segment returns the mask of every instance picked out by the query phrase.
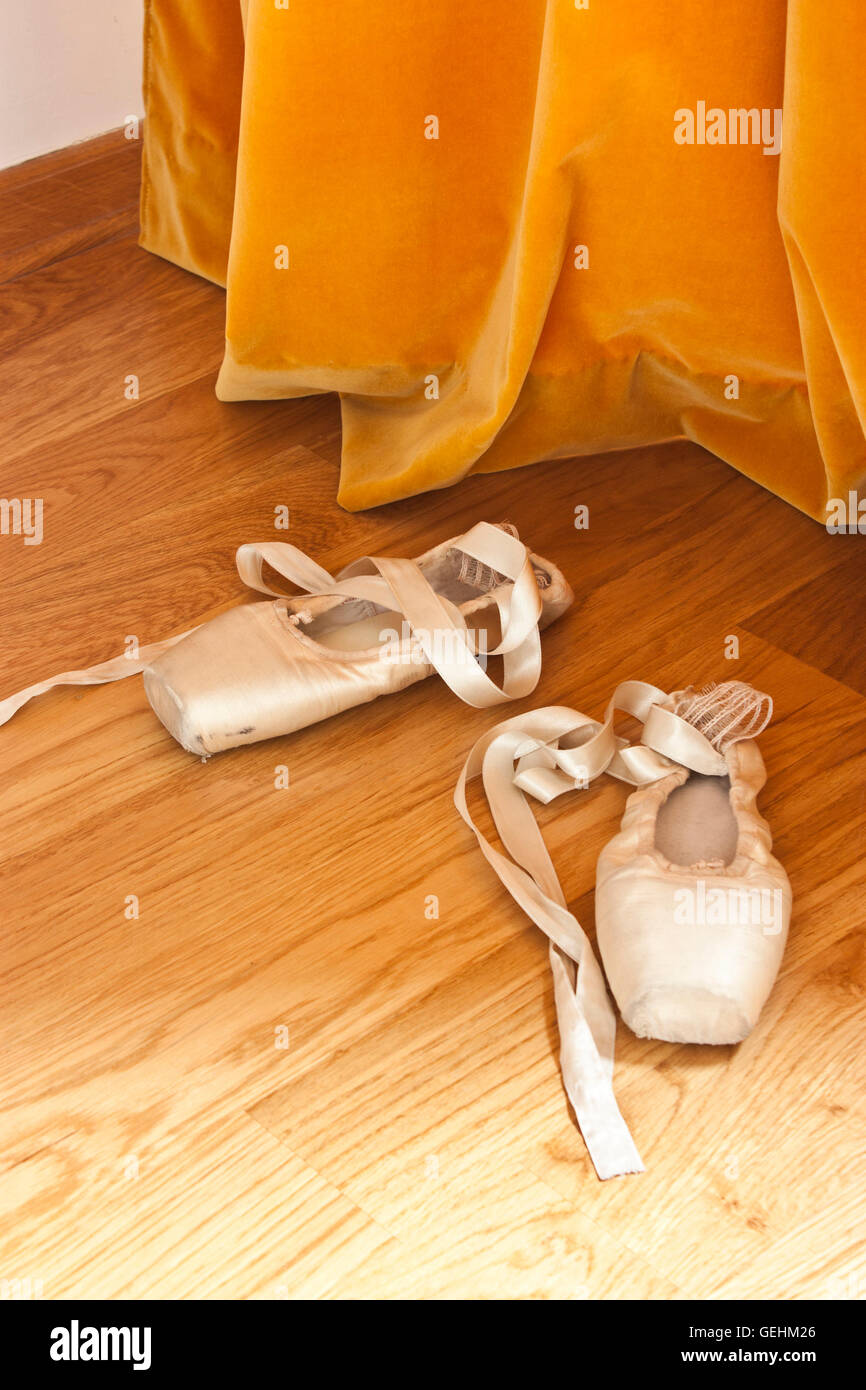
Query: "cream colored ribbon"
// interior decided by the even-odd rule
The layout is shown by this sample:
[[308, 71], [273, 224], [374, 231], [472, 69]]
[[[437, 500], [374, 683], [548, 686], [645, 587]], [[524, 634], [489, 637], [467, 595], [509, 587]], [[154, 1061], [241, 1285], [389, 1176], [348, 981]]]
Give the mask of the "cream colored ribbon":
[[[556, 705], [520, 714], [493, 727], [472, 747], [453, 797], [461, 816], [474, 833], [483, 854], [517, 902], [547, 936], [561, 1046], [560, 1061], [564, 1084], [597, 1174], [601, 1180], [645, 1169], [616, 1101], [612, 1086], [616, 1021], [603, 976], [586, 934], [569, 908], [526, 794], [545, 803], [566, 791], [584, 786], [605, 771], [636, 788], [660, 779], [679, 765], [716, 774], [726, 772], [726, 761], [697, 729], [659, 705], [668, 698], [665, 692], [644, 682], [628, 681], [618, 686], [600, 723], [572, 709]], [[507, 855], [493, 847], [471, 817], [466, 798], [467, 782], [480, 774], [495, 825]], [[615, 734], [614, 721], [617, 710], [630, 714], [644, 724], [640, 744], [632, 745]]]
[[[328, 594], [371, 601], [404, 616], [426, 658], [455, 693], [468, 704], [483, 708], [532, 693], [541, 673], [541, 651], [538, 621], [543, 605], [528, 550], [516, 537], [484, 521], [471, 528], [454, 546], [509, 580], [491, 592], [500, 616], [501, 640], [488, 654], [503, 656], [503, 684], [498, 687], [480, 666], [475, 656], [474, 639], [459, 608], [434, 590], [414, 560], [365, 557], [342, 570], [336, 579], [297, 547], [285, 542], [247, 543], [235, 553], [238, 572], [245, 585], [259, 592], [285, 598], [264, 580], [264, 564], [308, 594]], [[0, 726], [32, 698], [61, 685], [86, 685], [108, 683], [139, 673], [162, 653], [197, 629], [193, 629], [137, 650], [134, 656], [121, 655], [87, 668], [68, 671], [36, 683], [0, 701]], [[450, 644], [436, 639], [443, 631], [451, 635]]]

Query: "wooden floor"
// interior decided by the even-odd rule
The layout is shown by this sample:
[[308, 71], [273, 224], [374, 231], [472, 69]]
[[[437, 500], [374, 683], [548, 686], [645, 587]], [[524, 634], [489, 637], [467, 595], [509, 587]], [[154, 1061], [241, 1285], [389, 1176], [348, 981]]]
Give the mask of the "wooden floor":
[[[680, 444], [499, 474], [356, 517], [335, 506], [340, 422], [334, 398], [223, 405], [213, 396], [223, 337], [222, 292], [136, 248], [137, 147], [116, 136], [0, 175], [4, 214], [0, 303], [3, 496], [44, 498], [44, 543], [0, 536], [2, 695], [55, 671], [116, 655], [132, 633], [143, 643], [181, 630], [241, 598], [232, 555], [239, 542], [272, 537], [274, 507], [290, 507], [292, 540], [332, 570], [367, 552], [408, 555], [483, 518], [510, 520], [574, 582], [577, 605], [545, 638], [545, 670], [534, 703], [567, 703], [598, 713], [617, 679], [639, 676], [666, 687], [739, 676], [773, 693], [778, 715], [761, 742], [771, 778], [762, 803], [796, 894], [792, 935], [779, 981], [754, 1034], [738, 1048], [700, 1049], [617, 1036], [618, 1097], [649, 1169], [644, 1176], [599, 1184], [560, 1088], [545, 942], [489, 873], [450, 800], [462, 757], [493, 716], [461, 707], [437, 680], [286, 739], [198, 761], [175, 745], [150, 710], [139, 682], [47, 695], [2, 728], [4, 902], [0, 1278], [36, 1281], [46, 1298], [474, 1297], [612, 1299], [866, 1297], [864, 1244], [863, 955], [866, 692], [863, 540], [830, 534], [696, 447]], [[595, 855], [617, 826], [626, 789], [613, 782], [541, 812], [568, 897], [591, 930]], [[574, 506], [589, 505], [589, 531], [574, 530]], [[739, 660], [724, 660], [728, 636], [739, 637]], [[289, 789], [273, 786], [278, 764], [290, 769]], [[140, 380], [138, 401], [123, 396], [128, 375]]]

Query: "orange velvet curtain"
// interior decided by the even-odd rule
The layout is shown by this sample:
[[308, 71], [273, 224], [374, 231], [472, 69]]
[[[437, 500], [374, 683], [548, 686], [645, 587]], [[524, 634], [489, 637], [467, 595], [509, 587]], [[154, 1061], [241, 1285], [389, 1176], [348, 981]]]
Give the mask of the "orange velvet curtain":
[[356, 510], [455, 482], [467, 473], [689, 437], [817, 519], [866, 479], [866, 237], [866, 3], [853, 0], [519, 0], [147, 0], [142, 245], [227, 287], [226, 350], [216, 392], [226, 401], [340, 392], [344, 427], [339, 501]]

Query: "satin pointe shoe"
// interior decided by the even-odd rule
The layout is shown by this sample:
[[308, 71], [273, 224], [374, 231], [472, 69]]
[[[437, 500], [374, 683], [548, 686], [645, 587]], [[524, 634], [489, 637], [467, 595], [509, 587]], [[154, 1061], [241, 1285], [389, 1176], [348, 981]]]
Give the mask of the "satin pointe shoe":
[[[248, 586], [271, 596], [270, 600], [236, 607], [188, 632], [141, 650], [134, 661], [121, 657], [83, 671], [67, 672], [0, 701], [0, 724], [29, 699], [56, 685], [101, 683], [143, 672], [145, 692], [159, 719], [184, 749], [201, 756], [295, 731], [354, 706], [397, 691], [437, 671], [452, 691], [468, 704], [483, 707], [527, 696], [535, 689], [541, 670], [540, 631], [571, 606], [573, 593], [557, 566], [526, 549], [511, 526], [482, 523], [413, 559], [364, 557], [334, 576], [293, 545], [276, 542], [242, 545], [235, 556], [239, 574]], [[265, 565], [303, 591], [299, 597], [282, 594], [264, 580]], [[501, 685], [486, 670], [488, 658], [499, 659]]]
[[[525, 712], [492, 728], [472, 749], [456, 789], [455, 802], [489, 862], [520, 905], [549, 938], [564, 1085], [599, 1178], [643, 1171], [643, 1163], [612, 1093], [615, 1017], [591, 943], [568, 907], [527, 798], [547, 803], [568, 790], [585, 788], [604, 771], [632, 786], [620, 830], [599, 855], [596, 894], [597, 941], [607, 979], [625, 1022], [640, 1036], [678, 1042], [725, 1044], [740, 1042], [752, 1030], [774, 983], [784, 951], [791, 911], [791, 890], [785, 870], [771, 852], [771, 832], [755, 806], [766, 775], [755, 739], [772, 717], [771, 698], [738, 681], [669, 693], [644, 682], [627, 681], [618, 686], [600, 723], [564, 706]], [[466, 800], [466, 782], [479, 774], [506, 854], [492, 846], [472, 820]], [[640, 742], [632, 745], [614, 733], [615, 712], [623, 711], [643, 723]]]
[[773, 855], [770, 828], [757, 809], [757, 798], [767, 779], [763, 759], [749, 731], [758, 732], [769, 722], [772, 702], [736, 682], [699, 693], [692, 690], [673, 693], [659, 708], [700, 732], [714, 748], [715, 764], [694, 751], [666, 776], [631, 793], [619, 831], [598, 857], [596, 885], [597, 939], [609, 983], [624, 1021], [638, 1036], [676, 1042], [724, 1045], [741, 1042], [753, 1029], [778, 973], [788, 933], [792, 894], [785, 870]]

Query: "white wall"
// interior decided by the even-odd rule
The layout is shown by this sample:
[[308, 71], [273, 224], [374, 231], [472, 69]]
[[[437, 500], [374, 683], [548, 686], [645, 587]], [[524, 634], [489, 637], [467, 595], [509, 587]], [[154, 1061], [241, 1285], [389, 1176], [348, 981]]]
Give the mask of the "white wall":
[[143, 0], [0, 0], [0, 169], [121, 126], [128, 115], [142, 113], [141, 74]]

